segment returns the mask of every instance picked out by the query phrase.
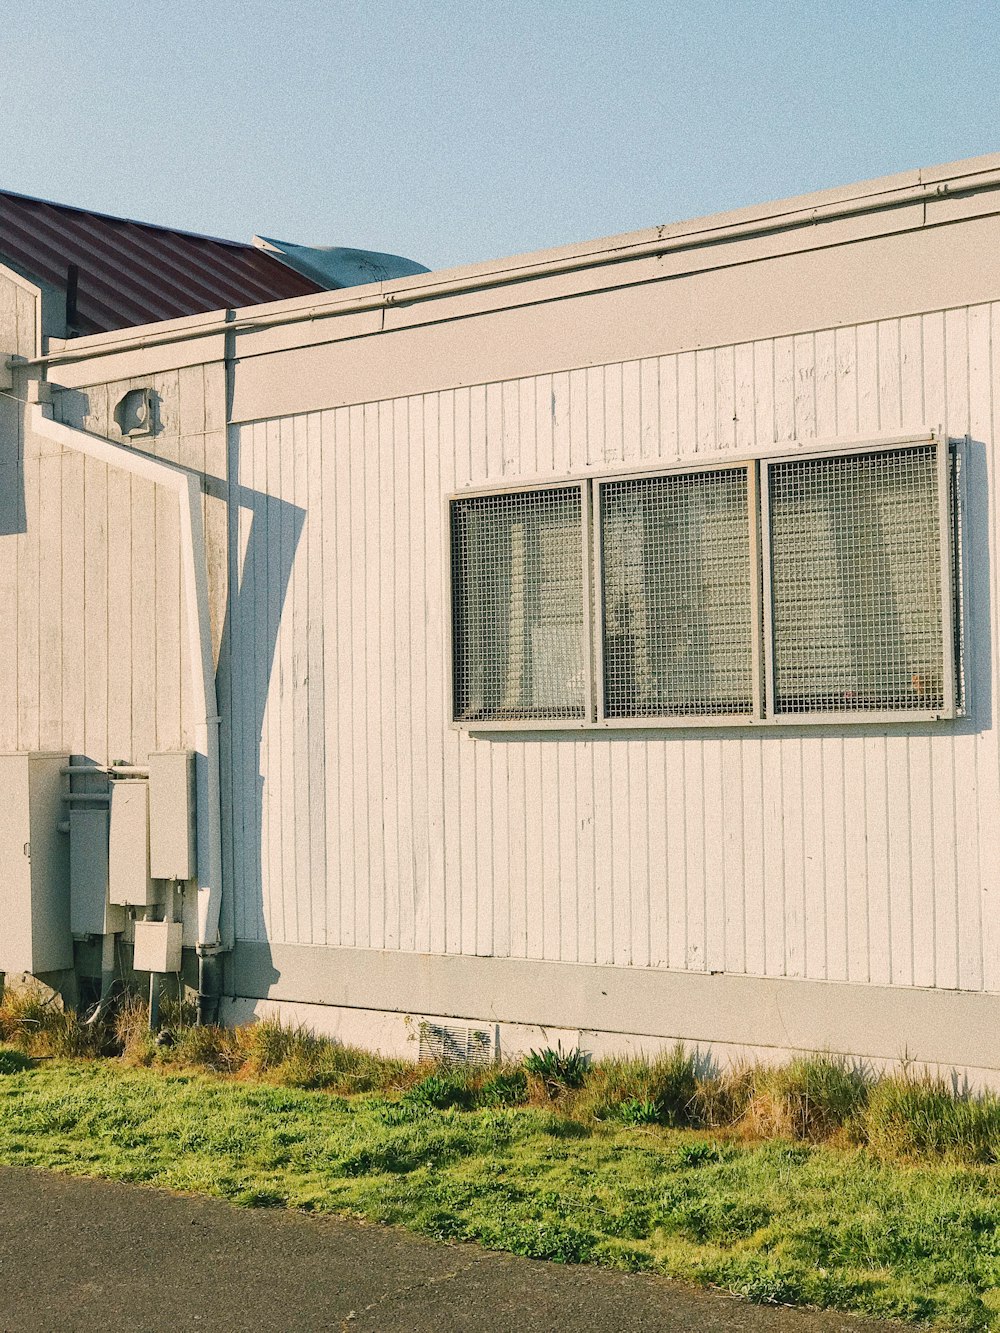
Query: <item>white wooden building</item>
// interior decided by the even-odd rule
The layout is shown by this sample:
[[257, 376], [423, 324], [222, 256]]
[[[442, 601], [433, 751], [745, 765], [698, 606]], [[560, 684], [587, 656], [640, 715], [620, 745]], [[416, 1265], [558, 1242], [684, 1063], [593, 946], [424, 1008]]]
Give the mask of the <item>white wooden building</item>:
[[[136, 923], [178, 921], [227, 1022], [268, 1010], [379, 1049], [417, 1052], [416, 1039], [487, 1040], [505, 1054], [558, 1040], [599, 1053], [684, 1041], [720, 1057], [820, 1049], [961, 1070], [977, 1083], [1000, 1080], [1000, 759], [996, 731], [997, 512], [994, 443], [1000, 384], [1000, 154], [557, 251], [63, 340], [44, 336], [41, 298], [23, 278], [0, 268], [0, 351], [18, 355], [0, 411], [0, 753], [60, 755], [30, 841], [47, 820], [55, 847], [87, 847], [86, 801], [64, 800], [70, 782], [102, 812], [109, 778], [112, 876], [119, 786], [143, 782], [153, 755], [197, 751], [197, 862], [173, 889], [156, 878], [163, 801], [150, 786], [153, 886], [105, 912], [103, 930], [72, 930], [74, 868], [42, 914], [78, 972], [125, 962]], [[79, 837], [57, 832], [60, 804], [78, 812]], [[28, 876], [7, 922], [37, 900]], [[26, 841], [8, 818], [7, 856]], [[27, 964], [0, 944], [0, 969]]]

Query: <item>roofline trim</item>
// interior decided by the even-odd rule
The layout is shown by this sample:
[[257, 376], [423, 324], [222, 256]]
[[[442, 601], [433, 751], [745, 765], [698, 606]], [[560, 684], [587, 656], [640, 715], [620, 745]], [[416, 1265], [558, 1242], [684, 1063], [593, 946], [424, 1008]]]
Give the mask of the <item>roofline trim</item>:
[[855, 186], [853, 193], [845, 194], [843, 187], [764, 205], [570, 247], [351, 289], [350, 296], [341, 290], [279, 302], [281, 309], [265, 313], [267, 305], [221, 312], [221, 319], [171, 321], [173, 328], [159, 331], [156, 324], [73, 340], [72, 344], [35, 359], [36, 364], [60, 364], [87, 360], [124, 351], [215, 335], [242, 332], [408, 305], [653, 257], [792, 231], [869, 213], [891, 212], [912, 204], [1000, 189], [1000, 154], [953, 164], [956, 169], [932, 168]]

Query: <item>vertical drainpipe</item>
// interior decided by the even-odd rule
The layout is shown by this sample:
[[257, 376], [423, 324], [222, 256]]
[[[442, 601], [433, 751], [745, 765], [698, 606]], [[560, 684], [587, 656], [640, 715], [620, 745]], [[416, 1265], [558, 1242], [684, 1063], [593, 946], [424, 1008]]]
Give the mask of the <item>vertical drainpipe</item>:
[[[178, 500], [180, 550], [186, 614], [186, 637], [195, 716], [198, 894], [199, 1022], [215, 1019], [220, 991], [219, 933], [222, 886], [221, 806], [218, 708], [209, 611], [207, 565], [200, 481], [196, 475], [184, 468], [55, 421], [50, 407], [34, 401], [28, 404], [29, 424], [36, 435], [171, 490]], [[46, 386], [38, 386], [37, 393], [49, 392]]]

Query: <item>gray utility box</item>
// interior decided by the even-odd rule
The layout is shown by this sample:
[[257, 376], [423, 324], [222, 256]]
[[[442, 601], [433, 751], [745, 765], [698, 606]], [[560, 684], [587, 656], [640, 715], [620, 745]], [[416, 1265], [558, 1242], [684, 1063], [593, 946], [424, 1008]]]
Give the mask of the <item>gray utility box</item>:
[[68, 848], [58, 826], [65, 815], [62, 798], [66, 783], [59, 770], [70, 761], [65, 754], [24, 753], [0, 756], [0, 930], [0, 972], [40, 974], [68, 969], [74, 964], [69, 909]]
[[187, 881], [196, 875], [195, 845], [194, 754], [187, 750], [149, 754], [148, 758], [149, 780], [150, 848], [150, 873], [155, 880]]
[[74, 936], [107, 935], [123, 931], [127, 922], [124, 908], [109, 903], [109, 816], [107, 807], [82, 806], [71, 809], [69, 816], [71, 929]]
[[147, 907], [159, 901], [159, 889], [153, 884], [150, 874], [148, 783], [144, 780], [125, 779], [111, 781], [109, 854], [109, 900], [115, 905]]

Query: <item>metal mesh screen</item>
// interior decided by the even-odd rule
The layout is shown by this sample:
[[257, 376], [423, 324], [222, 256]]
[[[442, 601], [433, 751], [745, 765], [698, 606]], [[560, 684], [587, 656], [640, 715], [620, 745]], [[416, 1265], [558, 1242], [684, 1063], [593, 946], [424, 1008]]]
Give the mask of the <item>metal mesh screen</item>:
[[610, 718], [751, 714], [753, 707], [751, 559], [746, 468], [738, 468], [608, 482], [601, 487], [604, 631], [603, 653], [605, 714]]
[[453, 502], [451, 510], [455, 718], [460, 720], [583, 719], [585, 702], [583, 638], [584, 610], [581, 487], [464, 498]]
[[775, 714], [939, 709], [944, 705], [940, 530], [936, 448], [931, 444], [854, 456], [804, 459], [770, 465], [769, 477], [772, 574]]

